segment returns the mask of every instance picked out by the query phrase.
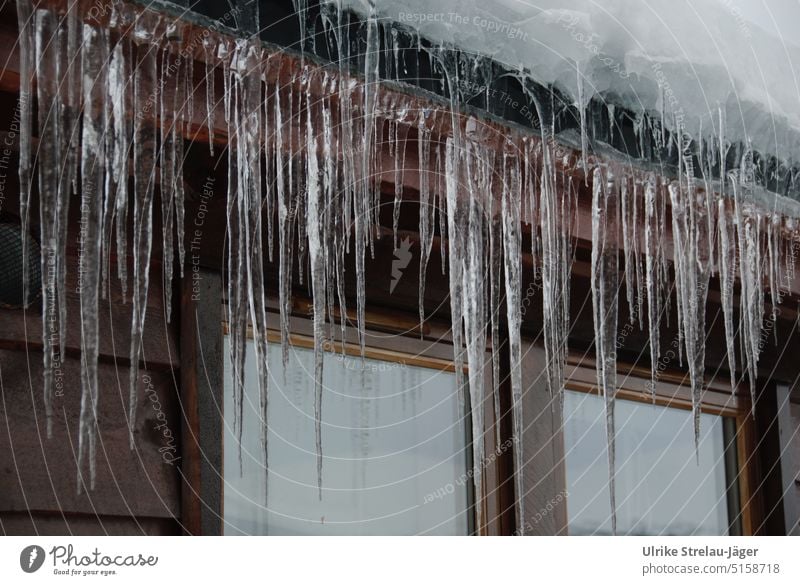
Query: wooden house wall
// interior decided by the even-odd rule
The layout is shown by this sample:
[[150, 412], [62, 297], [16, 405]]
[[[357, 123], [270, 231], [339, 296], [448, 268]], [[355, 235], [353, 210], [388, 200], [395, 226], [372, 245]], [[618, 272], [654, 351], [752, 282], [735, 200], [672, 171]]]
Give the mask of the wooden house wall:
[[[101, 302], [100, 427], [97, 488], [78, 495], [75, 465], [80, 391], [79, 296], [71, 293], [65, 395], [57, 400], [53, 439], [46, 439], [41, 394], [42, 382], [41, 325], [38, 310], [23, 311], [0, 310], [0, 384], [2, 391], [0, 441], [0, 528], [7, 533], [107, 533], [158, 534], [179, 532], [186, 522], [196, 522], [203, 505], [182, 482], [177, 468], [166, 463], [159, 450], [166, 445], [156, 429], [156, 412], [143, 383], [139, 397], [135, 452], [128, 448], [126, 419], [130, 304], [123, 304], [117, 281], [113, 278], [111, 299]], [[541, 373], [545, 362], [536, 335], [541, 329], [541, 294], [536, 294], [525, 316], [523, 375], [528, 384], [524, 399], [525, 499], [529, 534], [563, 534], [566, 526], [566, 505], [556, 505], [552, 514], [540, 514], [564, 492], [562, 440]], [[187, 433], [181, 401], [191, 396], [186, 382], [195, 379], [195, 391], [202, 388], [199, 366], [187, 356], [186, 336], [197, 330], [180, 321], [179, 294], [175, 293], [174, 324], [166, 326], [159, 264], [154, 261], [140, 376], [148, 375], [174, 437]], [[209, 163], [207, 145], [197, 143], [187, 155], [187, 247], [196, 228], [201, 231], [196, 265], [218, 273], [222, 269], [225, 227], [225, 166]], [[418, 257], [413, 258], [394, 292], [390, 292], [392, 245], [390, 237], [376, 241], [375, 259], [367, 258], [367, 296], [370, 307], [416, 314]], [[779, 465], [787, 530], [796, 530], [800, 496], [796, 478], [799, 471], [800, 403], [780, 399], [780, 390], [768, 385], [764, 391], [778, 394], [782, 446]], [[571, 348], [589, 349], [593, 341], [591, 303], [587, 303], [589, 275], [587, 221], [582, 221], [573, 273]], [[796, 314], [787, 309], [775, 327], [783, 352], [764, 351], [760, 371], [788, 384], [796, 375], [800, 337], [794, 334]], [[436, 241], [428, 273], [426, 305], [430, 315], [444, 323], [448, 321], [447, 278], [441, 274]], [[718, 289], [709, 294], [709, 334], [707, 365], [725, 372], [725, 348]], [[0, 78], [0, 128], [7, 127], [15, 104], [19, 78], [14, 78], [14, 48], [0, 50], [10, 65]], [[205, 477], [210, 489], [220, 484], [214, 468], [198, 468], [201, 453], [185, 442], [179, 455], [195, 479]], [[412, 204], [401, 215], [402, 235], [416, 236], [416, 179], [410, 172], [405, 180], [404, 201]], [[509, 532], [507, 516], [513, 501], [506, 483], [491, 506], [493, 532]], [[13, 9], [3, 9], [0, 35], [8, 47], [14, 47]], [[646, 332], [635, 328], [626, 342], [632, 356], [648, 344]], [[591, 197], [587, 187], [579, 195], [581, 218], [587, 219]], [[11, 172], [4, 205], [13, 213], [16, 196]], [[202, 424], [200, 414], [208, 404], [191, 404], [190, 426]], [[408, 144], [407, 168], [416, 168], [414, 137]], [[207, 348], [218, 342], [219, 331], [213, 328], [200, 335], [211, 335], [213, 339], [200, 340]], [[510, 458], [504, 453], [495, 463], [508, 478]], [[382, 209], [382, 225], [391, 225], [391, 206]], [[385, 201], [392, 200], [395, 185], [384, 183]], [[212, 319], [219, 323], [213, 301], [205, 300]], [[79, 253], [73, 245], [70, 255], [74, 275]], [[210, 200], [200, 197], [209, 182], [214, 185]], [[221, 287], [218, 279], [212, 289], [221, 302]], [[214, 428], [203, 440], [214, 441], [218, 435]], [[675, 335], [675, 329], [664, 328], [664, 339]], [[529, 255], [525, 278], [532, 278]], [[160, 259], [160, 250], [155, 245], [152, 258]], [[271, 291], [276, 289], [274, 278], [266, 284]], [[268, 266], [267, 274], [276, 274], [275, 264]], [[180, 372], [178, 366], [191, 367], [193, 372]], [[527, 279], [523, 289], [537, 284]], [[621, 306], [620, 323], [627, 318]], [[190, 250], [188, 262], [196, 261]], [[202, 215], [202, 225], [193, 224]]]

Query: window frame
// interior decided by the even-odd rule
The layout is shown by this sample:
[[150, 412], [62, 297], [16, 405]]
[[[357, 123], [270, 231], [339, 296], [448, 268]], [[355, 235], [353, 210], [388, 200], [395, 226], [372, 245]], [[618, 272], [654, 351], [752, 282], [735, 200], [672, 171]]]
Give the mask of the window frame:
[[[729, 484], [726, 491], [731, 535], [754, 535], [761, 523], [761, 500], [759, 492], [753, 488], [757, 485], [757, 469], [755, 437], [755, 422], [751, 414], [751, 401], [748, 393], [739, 385], [732, 394], [730, 381], [720, 377], [704, 380], [704, 391], [700, 409], [704, 413], [723, 417], [723, 435], [726, 448], [726, 479]], [[617, 398], [689, 411], [693, 408], [688, 374], [673, 369], [662, 371], [654, 385], [655, 400], [648, 389], [651, 382], [651, 373], [649, 369], [622, 362], [617, 362]], [[602, 396], [596, 380], [595, 360], [584, 355], [571, 354], [568, 358], [564, 386], [566, 390]], [[731, 439], [735, 440], [735, 455], [728, 449]], [[735, 467], [737, 481], [732, 483], [730, 474]], [[563, 465], [563, 482], [566, 487], [566, 465]], [[563, 458], [564, 454], [563, 429], [560, 439]], [[564, 525], [563, 533], [568, 535], [568, 526]], [[738, 513], [731, 517], [733, 509]]]
[[[364, 356], [368, 358], [451, 372], [455, 371], [452, 341], [449, 323], [428, 320], [420, 330], [417, 313], [403, 311], [370, 309], [365, 312], [366, 334], [394, 334], [381, 340], [381, 348], [366, 340]], [[513, 478], [503, 473], [508, 465], [503, 466], [504, 460], [511, 457], [510, 450], [491, 458], [490, 463], [483, 468], [482, 496], [477, 499], [472, 480], [465, 483], [469, 505], [468, 535], [493, 535], [510, 534], [511, 530], [506, 529], [501, 517], [510, 510], [503, 504], [513, 492]], [[292, 310], [289, 320], [289, 344], [311, 350], [314, 346], [312, 311], [313, 306], [310, 300], [296, 295], [292, 300]], [[326, 350], [354, 357], [361, 355], [354, 318], [350, 316], [343, 341], [338, 312], [335, 311], [336, 321], [333, 338], [326, 345]], [[490, 454], [497, 448], [492, 394], [487, 393], [484, 402], [484, 417], [486, 429], [484, 433], [485, 453]], [[280, 343], [281, 337], [277, 299], [267, 298], [267, 343]], [[467, 391], [465, 396], [466, 470], [472, 470], [473, 460], [469, 395]], [[220, 473], [219, 501], [219, 535], [223, 534], [224, 516], [224, 479]], [[492, 381], [491, 354], [488, 347], [483, 366], [485, 387], [490, 389]], [[221, 341], [228, 333], [224, 302], [219, 305]], [[482, 506], [483, 525], [477, 528], [475, 508], [478, 504]], [[510, 430], [501, 425], [501, 441], [505, 441]], [[224, 418], [222, 389], [219, 393], [220, 416]], [[227, 355], [221, 352], [219, 367], [223, 368]], [[252, 329], [248, 326], [247, 337], [253, 339]], [[219, 450], [223, 448], [223, 435], [220, 433]], [[469, 369], [466, 363], [463, 367], [465, 375]]]
[[[185, 534], [221, 535], [223, 513], [222, 475], [223, 424], [221, 409], [224, 384], [224, 290], [222, 273], [217, 270], [198, 267], [198, 278], [183, 279], [181, 298], [180, 391], [182, 450], [181, 473], [182, 486], [181, 525]], [[484, 524], [472, 529], [474, 535], [509, 535], [514, 533], [514, 468], [512, 451], [497, 449], [495, 425], [499, 423], [501, 444], [512, 438], [508, 352], [505, 343], [501, 349], [500, 420], [495, 420], [492, 395], [488, 392], [484, 404], [486, 454], [498, 453], [483, 470], [484, 483], [480, 498], [470, 494], [472, 505], [482, 505]], [[719, 380], [709, 381], [702, 407], [703, 412], [723, 415], [735, 420], [741, 525], [744, 536], [761, 532], [764, 522], [755, 421], [751, 414], [749, 393], [739, 387], [731, 400], [730, 385]], [[449, 322], [428, 320], [421, 332], [415, 311], [367, 311], [367, 329], [373, 331], [409, 330], [381, 348], [370, 348], [368, 354], [382, 359], [393, 356], [407, 357], [409, 347], [427, 342], [425, 359], [437, 366], [452, 362], [452, 342]], [[532, 419], [528, 410], [524, 438], [526, 448], [534, 452], [526, 456], [525, 473], [541, 473], [536, 459], [543, 456], [552, 468], [546, 479], [538, 478], [534, 487], [521, 496], [526, 500], [526, 518], [566, 489], [562, 428]], [[672, 407], [691, 408], [691, 399], [685, 374], [667, 369], [656, 384], [656, 403]], [[598, 393], [593, 359], [574, 353], [568, 356], [564, 386], [574, 390]], [[650, 380], [650, 370], [618, 362], [619, 397], [650, 402], [650, 394], [644, 392], [644, 384]], [[314, 345], [308, 299], [294, 298], [289, 329], [305, 343]], [[523, 370], [536, 378], [545, 365], [543, 349], [523, 335]], [[549, 399], [543, 379], [529, 381], [523, 401], [527, 407], [544, 408]], [[567, 534], [566, 515], [558, 508], [546, 522], [535, 523], [533, 533]], [[278, 329], [277, 301], [269, 299], [268, 325], [274, 331]], [[488, 350], [483, 368], [487, 389], [492, 383], [491, 357]], [[358, 349], [355, 326], [349, 326], [345, 342]], [[500, 339], [507, 340], [505, 328]]]

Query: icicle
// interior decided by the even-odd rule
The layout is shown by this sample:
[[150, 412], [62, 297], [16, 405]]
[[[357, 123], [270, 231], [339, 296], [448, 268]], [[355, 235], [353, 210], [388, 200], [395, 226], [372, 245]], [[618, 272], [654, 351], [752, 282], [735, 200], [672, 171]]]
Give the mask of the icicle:
[[464, 214], [459, 203], [459, 190], [460, 152], [456, 150], [452, 138], [448, 138], [446, 143], [445, 164], [446, 198], [447, 210], [448, 270], [450, 289], [450, 297], [452, 332], [456, 381], [460, 394], [464, 391], [462, 322], [463, 318], [463, 294], [462, 275], [465, 245], [464, 238]]
[[[420, 323], [420, 337], [423, 333], [423, 326], [425, 319], [424, 298], [427, 267], [433, 241], [434, 220], [433, 205], [430, 199], [429, 176], [428, 168], [430, 156], [430, 132], [426, 126], [426, 117], [424, 111], [420, 109], [417, 126], [418, 164], [420, 191], [419, 191], [420, 201], [419, 205], [420, 223], [419, 302], [418, 300]], [[395, 248], [397, 239], [396, 220], [394, 226]]]
[[[31, 154], [31, 138], [33, 134], [32, 109], [32, 76], [36, 66], [36, 44], [41, 34], [38, 29], [38, 23], [34, 23], [33, 12], [30, 0], [18, 0], [16, 4], [18, 32], [20, 93], [19, 99], [20, 121], [19, 161], [20, 209], [22, 247], [23, 295], [25, 306], [29, 301], [29, 255], [28, 251], [29, 241], [29, 213], [31, 190], [31, 169], [32, 165]], [[49, 396], [45, 385], [45, 407], [50, 408]]]
[[[176, 135], [177, 115], [176, 107], [180, 106], [178, 85], [180, 84], [172, 74], [172, 52], [168, 49], [162, 52], [161, 77], [159, 88], [160, 142], [161, 146], [160, 159], [160, 190], [162, 229], [162, 248], [163, 252], [162, 273], [165, 313], [168, 322], [170, 321], [172, 300], [173, 250], [174, 235], [173, 230], [173, 215], [176, 197], [175, 190], [176, 179], [175, 175], [177, 167], [175, 141], [181, 139]], [[173, 93], [172, 104], [167, 101], [167, 90], [169, 86]], [[174, 28], [174, 23], [170, 23], [170, 28]], [[180, 68], [180, 61], [175, 66]]]
[[700, 246], [707, 241], [707, 236], [704, 232], [707, 223], [698, 217], [700, 209], [691, 186], [692, 172], [688, 173], [690, 187], [684, 191], [675, 183], [669, 185], [672, 213], [672, 228], [675, 274], [675, 284], [677, 293], [679, 320], [679, 330], [683, 335], [691, 382], [694, 425], [695, 447], [699, 448], [700, 403], [702, 398], [705, 355], [705, 304], [710, 273], [708, 256]]
[[[77, 181], [80, 143], [79, 117], [82, 88], [80, 73], [81, 67], [79, 57], [81, 32], [76, 7], [72, 6], [66, 17], [66, 32], [62, 21], [58, 40], [60, 56], [58, 77], [61, 87], [58, 95], [57, 122], [59, 129], [59, 165], [61, 169], [57, 205], [58, 218], [56, 264], [56, 287], [58, 299], [59, 360], [63, 360], [63, 353], [66, 345], [67, 327], [67, 294], [66, 279], [68, 258], [67, 253], [67, 245], [70, 198]], [[104, 108], [101, 115], [106, 116], [107, 112]]]
[[735, 330], [733, 300], [736, 263], [735, 232], [733, 224], [728, 216], [725, 198], [720, 197], [718, 204], [719, 260], [720, 283], [726, 340], [727, 356], [730, 371], [731, 391], [735, 394], [736, 388]]
[[[155, 150], [156, 134], [151, 121], [136, 115], [134, 122], [134, 185], [133, 252], [134, 258], [132, 292], [132, 320], [130, 352], [129, 399], [129, 432], [130, 448], [134, 449], [134, 432], [136, 419], [138, 371], [142, 348], [142, 338], [146, 313], [153, 231], [152, 207], [155, 182]], [[156, 88], [156, 52], [147, 46], [135, 72], [134, 87], [134, 105], [142, 110], [151, 97], [148, 93]], [[147, 30], [139, 30], [137, 36], [146, 41], [151, 36]], [[137, 23], [137, 26], [145, 26], [145, 23]]]
[[306, 216], [311, 266], [311, 279], [313, 291], [314, 330], [315, 386], [315, 427], [317, 467], [318, 496], [322, 500], [322, 423], [323, 355], [326, 294], [325, 271], [325, 257], [323, 246], [321, 207], [319, 181], [319, 168], [316, 137], [312, 123], [311, 110], [313, 99], [309, 93], [307, 107], [307, 140], [308, 176], [307, 187], [308, 191]]
[[634, 181], [633, 186], [633, 240], [634, 254], [633, 258], [635, 265], [636, 293], [637, 304], [636, 305], [636, 314], [640, 331], [643, 330], [645, 320], [643, 316], [643, 306], [645, 298], [645, 283], [642, 271], [642, 237], [638, 227], [643, 219], [640, 209], [642, 204], [641, 187], [640, 183]]
[[656, 190], [655, 179], [651, 177], [648, 181], [645, 188], [645, 263], [646, 269], [645, 274], [648, 310], [648, 323], [651, 363], [651, 392], [653, 400], [655, 400], [655, 385], [657, 381], [660, 352], [660, 346], [659, 342], [661, 321], [661, 293], [659, 256], [660, 242], [660, 227], [656, 197]]
[[278, 205], [279, 261], [279, 304], [280, 314], [282, 358], [284, 369], [284, 377], [289, 355], [289, 320], [291, 297], [291, 248], [290, 224], [293, 218], [290, 212], [291, 204], [291, 195], [285, 186], [284, 163], [284, 135], [285, 131], [281, 101], [281, 84], [277, 81], [275, 91], [275, 140], [276, 182]]
[[[515, 488], [515, 505], [518, 533], [523, 536], [525, 528], [523, 470], [524, 465], [523, 450], [522, 374], [521, 329], [522, 320], [521, 243], [521, 220], [520, 216], [521, 198], [521, 178], [518, 158], [505, 151], [503, 157], [504, 179], [502, 194], [503, 239], [503, 248], [505, 263], [505, 285], [507, 316], [509, 332], [509, 355], [511, 370], [512, 408], [514, 444]], [[477, 253], [470, 250], [470, 254]]]
[[614, 417], [616, 386], [616, 351], [618, 264], [618, 203], [615, 183], [611, 171], [607, 170], [606, 185], [601, 172], [597, 167], [593, 177], [591, 286], [594, 318], [595, 344], [597, 359], [597, 382], [603, 394], [605, 403], [612, 533], [616, 535], [615, 458], [615, 426]]
[[106, 75], [108, 64], [108, 42], [106, 30], [83, 25], [82, 59], [83, 77], [82, 81], [84, 112], [82, 128], [82, 149], [81, 164], [82, 194], [81, 217], [82, 237], [81, 244], [82, 252], [81, 263], [83, 267], [80, 279], [81, 346], [81, 373], [82, 387], [78, 450], [78, 475], [79, 487], [82, 482], [82, 463], [88, 454], [90, 470], [90, 489], [94, 488], [96, 472], [95, 459], [97, 424], [98, 388], [97, 362], [99, 353], [98, 336], [99, 327], [98, 308], [98, 299], [101, 271], [101, 250], [103, 218], [103, 200], [100, 194], [104, 193], [105, 165], [105, 121]]
[[544, 142], [539, 208], [541, 237], [541, 275], [543, 302], [543, 324], [547, 367], [548, 389], [551, 395], [557, 397], [556, 403], [560, 417], [563, 398], [564, 370], [567, 352], [567, 342], [569, 318], [569, 274], [570, 268], [569, 201], [570, 193], [566, 192], [559, 193], [556, 183], [555, 164], [550, 139]]
[[[394, 162], [394, 191], [393, 214], [393, 235], [394, 249], [398, 249], [398, 234], [400, 213], [402, 200], [403, 184], [403, 176], [405, 169], [405, 161], [409, 127], [404, 124], [397, 124], [395, 131]], [[401, 127], [403, 132], [403, 137], [401, 142]]]
[[588, 181], [587, 157], [588, 145], [588, 141], [586, 123], [586, 104], [584, 100], [583, 75], [577, 62], [576, 61], [577, 83], [577, 106], [579, 110], [581, 146], [581, 162], [585, 180]]
[[[185, 259], [185, 199], [183, 174], [184, 154], [184, 135], [193, 117], [193, 99], [192, 95], [193, 87], [193, 58], [179, 60], [179, 67], [177, 71], [175, 106], [173, 110], [174, 120], [172, 131], [174, 136], [173, 138], [175, 169], [172, 175], [174, 182], [175, 237], [178, 249], [178, 257], [179, 275], [183, 279]], [[171, 312], [171, 304], [167, 309], [167, 318], [169, 322]]]
[[[273, 262], [274, 250], [274, 214], [277, 206], [272, 170], [274, 157], [273, 150], [275, 138], [271, 105], [275, 105], [270, 100], [270, 92], [268, 83], [264, 83], [263, 88], [264, 94], [262, 104], [263, 154], [265, 161], [264, 167], [265, 171], [264, 181], [265, 187], [265, 210], [267, 222], [266, 228], [268, 255], [269, 262]], [[262, 78], [265, 82], [269, 78], [270, 62], [268, 57], [263, 64]]]
[[613, 143], [614, 137], [614, 133], [616, 124], [615, 117], [615, 108], [614, 104], [608, 103], [606, 105], [608, 117], [609, 125], [609, 143]]
[[[106, 166], [105, 190], [103, 262], [102, 293], [105, 299], [108, 291], [112, 230], [116, 220], [117, 248], [118, 263], [125, 263], [126, 255], [124, 248], [127, 244], [125, 234], [126, 226], [121, 226], [119, 221], [127, 221], [128, 154], [129, 140], [126, 114], [128, 110], [126, 95], [128, 76], [126, 54], [126, 42], [123, 37], [114, 47], [108, 69], [108, 95], [107, 114], [108, 118], [107, 139], [107, 157], [109, 162]], [[123, 300], [126, 292], [126, 283], [123, 283]]]
[[739, 191], [745, 184], [734, 179], [732, 183], [737, 232], [740, 282], [740, 303], [741, 323], [740, 330], [743, 347], [743, 361], [750, 384], [751, 400], [751, 408], [754, 416], [755, 411], [757, 368], [763, 309], [759, 302], [759, 296], [761, 284], [761, 274], [758, 255], [759, 241], [757, 237], [757, 222], [751, 217], [745, 217]]
[[215, 41], [210, 38], [205, 38], [203, 42], [205, 69], [206, 109], [206, 120], [209, 137], [209, 152], [211, 157], [214, 157], [215, 127], [215, 112], [216, 108], [215, 93], [215, 65], [213, 62], [215, 45]]
[[130, 64], [130, 46], [126, 38], [122, 38], [115, 48], [109, 78], [109, 88], [112, 105], [113, 135], [113, 152], [112, 171], [116, 185], [114, 217], [115, 222], [117, 264], [117, 274], [122, 291], [123, 303], [127, 295], [128, 273], [127, 269], [129, 188], [128, 180], [130, 145], [130, 128], [127, 116], [130, 105], [129, 95], [131, 90], [128, 86], [133, 76]]
[[[228, 313], [231, 367], [233, 384], [234, 411], [234, 429], [237, 439], [240, 473], [242, 468], [243, 405], [245, 377], [246, 342], [246, 328], [250, 316], [256, 329], [259, 325], [254, 301], [249, 292], [253, 274], [250, 256], [251, 213], [250, 202], [250, 174], [248, 145], [251, 132], [246, 110], [250, 101], [246, 96], [248, 88], [242, 79], [248, 70], [246, 42], [238, 40], [230, 56], [230, 69], [224, 69], [226, 89], [224, 96], [229, 138], [228, 161], [227, 225], [228, 230]], [[260, 374], [258, 383], [264, 388]], [[262, 441], [265, 435], [262, 427]], [[261, 350], [256, 346], [257, 353]]]
[[266, 474], [265, 485], [268, 485], [268, 395], [269, 373], [267, 365], [268, 345], [262, 227], [264, 201], [261, 169], [262, 109], [260, 58], [260, 50], [252, 44], [239, 40], [234, 59], [235, 98], [240, 99], [234, 110], [234, 119], [236, 142], [236, 200], [239, 207], [236, 214], [239, 220], [239, 228], [236, 233], [237, 267], [238, 289], [241, 285], [243, 275], [239, 272], [244, 265], [246, 292], [237, 291], [239, 315], [235, 321], [236, 330], [232, 336], [237, 344], [238, 367], [243, 369], [246, 347], [246, 331], [247, 317], [241, 314], [245, 312], [243, 299], [246, 293], [249, 317], [253, 330], [256, 372], [258, 376], [262, 457]]
[[[64, 284], [58, 282], [57, 260], [58, 242], [61, 237], [60, 230], [65, 230], [67, 226], [59, 225], [59, 182], [58, 171], [60, 167], [58, 109], [58, 47], [55, 41], [57, 33], [57, 19], [52, 12], [38, 9], [35, 13], [35, 41], [37, 64], [37, 103], [39, 138], [37, 161], [40, 204], [42, 299], [42, 313], [43, 323], [51, 323], [58, 319], [58, 292]], [[48, 439], [52, 436], [53, 367], [55, 358], [54, 337], [48, 327], [42, 327], [44, 361], [43, 386]]]
[[[488, 156], [476, 143], [468, 141], [463, 155], [464, 169], [463, 179], [468, 183], [468, 209], [466, 215], [460, 214], [457, 241], [464, 246], [463, 252], [456, 253], [453, 248], [457, 244], [451, 240], [450, 255], [457, 254], [461, 263], [461, 290], [464, 294], [462, 308], [469, 367], [468, 371], [471, 420], [472, 424], [473, 480], [477, 497], [482, 498], [484, 450], [484, 392], [486, 340], [485, 271], [486, 264], [484, 195], [491, 171], [486, 163]], [[476, 507], [476, 523], [479, 531], [482, 526], [481, 504]], [[453, 196], [451, 182], [448, 182], [448, 197]], [[453, 331], [461, 327], [453, 321]], [[516, 230], [520, 229], [517, 221]], [[451, 230], [451, 238], [455, 233]]]
[[498, 445], [502, 443], [500, 428], [501, 413], [500, 396], [501, 372], [500, 374], [501, 352], [500, 329], [502, 299], [501, 295], [503, 230], [503, 223], [501, 203], [490, 190], [489, 193], [491, 209], [489, 221], [489, 259], [490, 293], [491, 337], [492, 342], [493, 394], [494, 417], [496, 430], [496, 441]]
[[298, 18], [300, 29], [300, 51], [304, 52], [314, 38], [310, 33], [308, 13], [308, 0], [292, 0], [294, 11]]
[[355, 223], [356, 255], [355, 259], [357, 298], [357, 319], [358, 335], [362, 358], [365, 352], [365, 283], [364, 248], [368, 237], [372, 253], [372, 241], [370, 225], [370, 211], [367, 203], [372, 200], [373, 178], [370, 167], [370, 158], [374, 144], [376, 96], [378, 92], [380, 53], [377, 13], [375, 5], [371, 3], [366, 25], [366, 38], [363, 92], [363, 149], [361, 158], [360, 179], [361, 192], [356, 202], [356, 219]]
[[635, 283], [634, 248], [635, 226], [633, 214], [632, 196], [627, 178], [624, 177], [619, 180], [621, 193], [620, 193], [622, 216], [622, 229], [625, 266], [626, 295], [629, 311], [629, 321], [632, 325], [636, 321], [637, 313], [634, 303]]
[[[780, 301], [780, 296], [778, 288], [779, 284], [780, 258], [779, 244], [781, 220], [779, 215], [775, 214], [767, 218], [767, 264], [768, 280], [770, 289], [771, 317], [773, 324], [777, 318]], [[777, 343], [777, 327], [772, 327], [776, 345]]]
[[446, 258], [446, 249], [445, 244], [447, 228], [446, 208], [447, 210], [446, 191], [444, 185], [445, 167], [442, 160], [442, 146], [440, 142], [436, 149], [435, 176], [437, 179], [437, 205], [439, 222], [440, 244], [440, 258], [441, 272], [444, 277], [447, 263]]

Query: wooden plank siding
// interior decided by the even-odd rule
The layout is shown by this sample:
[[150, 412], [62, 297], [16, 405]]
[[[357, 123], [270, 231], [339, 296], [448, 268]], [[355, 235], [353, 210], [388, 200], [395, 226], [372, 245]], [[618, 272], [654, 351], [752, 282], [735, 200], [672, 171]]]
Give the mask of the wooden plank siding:
[[[155, 428], [163, 423], [177, 437], [179, 426], [174, 381], [170, 373], [141, 369], [135, 433], [136, 449], [129, 450], [127, 419], [127, 369], [101, 363], [98, 368], [100, 392], [98, 425], [97, 476], [95, 489], [78, 493], [77, 468], [77, 435], [80, 406], [80, 359], [67, 358], [63, 365], [65, 385], [63, 397], [56, 397], [54, 404], [53, 438], [47, 439], [42, 396], [42, 375], [41, 352], [0, 350], [0, 383], [2, 387], [2, 401], [0, 405], [0, 436], [0, 522], [21, 528], [28, 526], [36, 533], [47, 534], [51, 528], [69, 532], [74, 522], [77, 531], [83, 525], [102, 526], [105, 518], [126, 517], [134, 534], [141, 531], [134, 524], [137, 518], [167, 520], [159, 524], [168, 533], [176, 533], [179, 514], [179, 480], [175, 465], [168, 464], [159, 450], [167, 446], [162, 430]], [[24, 523], [19, 519], [21, 514], [30, 516]], [[159, 412], [163, 412], [165, 420], [159, 420]]]
[[[81, 389], [80, 358], [80, 313], [76, 279], [78, 256], [73, 247], [69, 254], [67, 347], [59, 377], [64, 395], [54, 397], [53, 438], [47, 438], [42, 392], [43, 380], [40, 302], [25, 310], [0, 309], [0, 469], [0, 531], [10, 534], [172, 534], [179, 533], [180, 507], [180, 480], [177, 463], [181, 461], [178, 385], [178, 338], [176, 324], [166, 324], [159, 266], [154, 266], [148, 303], [143, 355], [139, 367], [137, 415], [134, 451], [129, 448], [127, 421], [131, 300], [124, 304], [117, 278], [112, 279], [110, 297], [100, 303], [99, 415], [98, 419], [97, 476], [95, 489], [78, 493], [77, 450]], [[72, 218], [70, 242], [77, 239], [77, 218]]]

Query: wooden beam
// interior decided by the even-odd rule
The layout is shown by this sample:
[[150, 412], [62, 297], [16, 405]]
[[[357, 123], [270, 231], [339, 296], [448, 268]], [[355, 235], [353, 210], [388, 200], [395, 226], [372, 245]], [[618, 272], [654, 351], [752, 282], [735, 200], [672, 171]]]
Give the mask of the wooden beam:
[[181, 365], [182, 445], [182, 522], [185, 533], [193, 535], [222, 535], [223, 478], [223, 344], [221, 310], [222, 306], [222, 279], [219, 273], [200, 269], [197, 278], [188, 277], [183, 280], [181, 299]]

